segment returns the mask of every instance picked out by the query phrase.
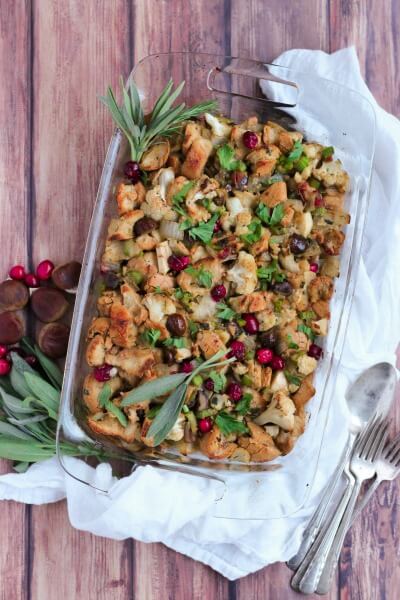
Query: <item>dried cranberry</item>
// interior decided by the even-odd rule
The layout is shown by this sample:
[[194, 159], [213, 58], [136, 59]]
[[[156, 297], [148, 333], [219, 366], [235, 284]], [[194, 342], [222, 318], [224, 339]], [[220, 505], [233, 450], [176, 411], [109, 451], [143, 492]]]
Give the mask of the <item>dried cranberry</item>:
[[133, 184], [137, 183], [140, 179], [140, 170], [139, 165], [137, 162], [133, 161], [128, 161], [125, 165], [124, 169], [124, 173], [126, 177], [130, 179]]
[[261, 348], [256, 351], [256, 357], [257, 361], [261, 364], [267, 364], [271, 362], [274, 356], [272, 350], [268, 348]]
[[228, 384], [226, 392], [232, 401], [237, 402], [241, 399], [243, 394], [241, 386], [236, 382], [232, 382]]
[[207, 378], [204, 382], [204, 388], [209, 391], [213, 391], [214, 389], [214, 383], [212, 379], [211, 378]]
[[317, 263], [311, 263], [309, 268], [311, 269], [309, 270], [315, 273], [317, 273], [319, 269], [319, 267]]
[[246, 313], [242, 315], [245, 322], [244, 327], [245, 330], [248, 334], [253, 335], [257, 334], [259, 330], [259, 323], [255, 315], [250, 313]]
[[246, 131], [243, 135], [242, 140], [245, 147], [249, 149], [253, 149], [257, 147], [258, 143], [258, 137], [256, 133], [251, 131]]
[[224, 285], [220, 284], [215, 286], [211, 289], [211, 296], [213, 300], [217, 302], [222, 299], [225, 298], [227, 291]]
[[275, 370], [283, 370], [285, 367], [285, 363], [284, 359], [280, 356], [274, 355], [272, 359], [270, 364], [272, 369]]
[[218, 252], [218, 259], [219, 257], [222, 261], [223, 260], [229, 256], [230, 252], [230, 251], [229, 247], [226, 247], [224, 248]]
[[311, 344], [309, 349], [308, 351], [308, 355], [318, 360], [322, 357], [323, 353], [323, 350], [319, 345], [315, 344]]
[[117, 274], [112, 271], [107, 271], [109, 272], [104, 273], [103, 278], [105, 286], [110, 289], [114, 289], [118, 288], [121, 282], [120, 278]]
[[212, 430], [213, 424], [211, 417], [206, 417], [198, 420], [198, 427], [200, 432], [203, 433], [207, 433]]
[[5, 358], [1, 358], [0, 361], [0, 376], [4, 376], [8, 375], [11, 370], [11, 363]]
[[184, 373], [191, 373], [193, 370], [193, 364], [189, 361], [191, 360], [185, 360], [187, 361], [183, 361], [180, 366], [180, 371]]
[[111, 378], [111, 371], [113, 367], [106, 363], [101, 366], [94, 369], [93, 374], [95, 379], [100, 382], [104, 382], [110, 380]]
[[220, 220], [217, 220], [214, 226], [213, 232], [216, 233], [217, 233], [222, 230], [222, 225]]
[[190, 258], [187, 256], [183, 256], [171, 255], [168, 259], [168, 264], [171, 270], [176, 271], [174, 272], [179, 272], [183, 270], [188, 266], [190, 262]]
[[234, 357], [238, 360], [243, 360], [245, 356], [245, 346], [243, 342], [236, 340], [232, 342], [230, 346], [230, 350], [228, 354], [228, 358]]
[[45, 260], [41, 262], [40, 262], [36, 269], [36, 275], [39, 280], [44, 281], [50, 279], [53, 271], [54, 269], [54, 264], [49, 260]]
[[315, 197], [314, 202], [315, 207], [323, 207], [324, 205], [324, 200], [321, 194], [318, 192]]
[[21, 265], [14, 265], [9, 271], [9, 275], [11, 279], [18, 280], [24, 280], [25, 276], [25, 270], [23, 266]]

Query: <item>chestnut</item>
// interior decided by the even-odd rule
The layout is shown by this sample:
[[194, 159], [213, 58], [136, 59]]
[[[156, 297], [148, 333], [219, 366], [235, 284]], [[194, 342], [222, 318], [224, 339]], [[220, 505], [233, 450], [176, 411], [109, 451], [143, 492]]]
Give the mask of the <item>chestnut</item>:
[[157, 228], [158, 224], [155, 220], [150, 217], [142, 217], [135, 223], [133, 229], [135, 236], [139, 237], [140, 236], [153, 230]]
[[77, 287], [79, 280], [81, 269], [81, 264], [76, 261], [72, 261], [58, 266], [53, 270], [52, 275], [52, 280], [55, 286], [63, 290], [73, 290]]
[[11, 279], [2, 282], [0, 285], [0, 310], [7, 311], [13, 311], [22, 309], [29, 301], [29, 291], [25, 284], [20, 281]]
[[185, 319], [181, 314], [176, 313], [168, 316], [166, 322], [166, 326], [168, 330], [173, 336], [180, 337], [184, 335], [186, 330], [186, 323]]
[[44, 287], [34, 291], [31, 297], [31, 307], [36, 316], [42, 321], [46, 323], [52, 322], [58, 320], [65, 314], [68, 309], [69, 305], [62, 292], [56, 289]]
[[40, 350], [50, 358], [59, 358], [64, 357], [67, 351], [70, 328], [66, 325], [61, 323], [48, 323], [41, 328], [37, 340]]
[[25, 332], [25, 327], [24, 323], [18, 314], [14, 312], [7, 311], [0, 314], [0, 344], [4, 344], [7, 345], [16, 343], [24, 336]]

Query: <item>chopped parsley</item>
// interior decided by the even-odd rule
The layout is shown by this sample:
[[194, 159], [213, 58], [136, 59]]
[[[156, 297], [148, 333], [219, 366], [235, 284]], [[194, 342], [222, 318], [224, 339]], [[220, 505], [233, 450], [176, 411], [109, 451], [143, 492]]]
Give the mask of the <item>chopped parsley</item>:
[[228, 171], [246, 171], [246, 166], [244, 162], [235, 158], [235, 152], [233, 148], [227, 144], [218, 148], [217, 153], [220, 164], [222, 168]]
[[216, 393], [220, 393], [221, 391], [225, 389], [227, 381], [226, 377], [223, 373], [213, 370], [209, 372], [209, 378], [213, 381], [214, 385], [214, 390]]
[[248, 432], [246, 425], [242, 422], [235, 419], [231, 414], [225, 412], [221, 412], [216, 416], [215, 422], [223, 435], [227, 436], [233, 433], [243, 434]]
[[324, 148], [323, 149], [321, 155], [322, 159], [325, 160], [333, 156], [334, 152], [334, 148], [333, 146], [329, 146]]
[[268, 266], [257, 268], [257, 275], [259, 279], [264, 281], [268, 283], [275, 282], [283, 282], [286, 278], [285, 274], [281, 271], [278, 264], [275, 258]]
[[155, 347], [155, 346], [161, 335], [161, 331], [157, 329], [148, 329], [142, 334], [143, 336], [144, 341], [148, 343], [151, 347]]
[[160, 405], [156, 405], [150, 408], [146, 414], [146, 417], [152, 419], [155, 417], [160, 410], [162, 406], [161, 403]]
[[312, 320], [316, 318], [316, 315], [314, 311], [310, 310], [309, 311], [305, 311], [299, 312], [299, 315], [302, 320], [307, 321]]
[[217, 304], [217, 316], [219, 319], [226, 320], [231, 320], [238, 316], [237, 315], [236, 312], [229, 307], [225, 304], [225, 303], [221, 302]]
[[270, 209], [264, 204], [260, 203], [257, 207], [255, 212], [262, 221], [268, 226], [274, 226], [278, 225], [281, 221], [284, 215], [284, 207], [283, 202], [274, 207], [271, 214]]
[[239, 414], [243, 416], [247, 414], [249, 412], [250, 408], [250, 404], [253, 397], [251, 393], [245, 393], [240, 401], [236, 404], [235, 411]]
[[299, 330], [297, 331], [303, 332], [312, 342], [315, 338], [315, 335], [311, 328], [303, 324], [300, 324], [297, 329]]
[[286, 378], [289, 383], [293, 385], [300, 386], [301, 382], [301, 379], [295, 375], [287, 371], [284, 372]]
[[175, 289], [174, 294], [177, 300], [179, 300], [185, 308], [190, 309], [193, 298], [192, 294], [190, 292], [184, 291], [179, 287]]
[[287, 336], [288, 348], [291, 349], [299, 349], [299, 348], [298, 344], [294, 342], [292, 337], [289, 333]]
[[186, 342], [185, 338], [175, 338], [172, 337], [168, 338], [163, 341], [163, 345], [167, 347], [175, 347], [179, 349], [184, 348], [186, 348]]
[[196, 335], [199, 330], [199, 326], [195, 321], [189, 320], [188, 324], [190, 336], [194, 339]]
[[[210, 242], [213, 236], [214, 228], [219, 215], [215, 213], [210, 220], [206, 222], [203, 222], [194, 227], [191, 227], [189, 231], [189, 236], [193, 239], [198, 239], [207, 245]], [[181, 228], [182, 230], [182, 223]]]
[[188, 192], [194, 187], [195, 183], [194, 181], [187, 181], [182, 187], [172, 198], [173, 203], [181, 204], [185, 199]]
[[185, 268], [185, 272], [195, 279], [196, 281], [201, 287], [210, 288], [212, 284], [212, 272], [208, 271], [202, 266], [198, 269], [193, 266]]
[[241, 235], [240, 238], [243, 241], [248, 244], [252, 244], [258, 242], [262, 235], [262, 227], [261, 223], [259, 219], [253, 219], [248, 226], [248, 233]]
[[301, 156], [303, 152], [303, 146], [299, 139], [294, 142], [294, 143], [292, 151], [291, 151], [287, 157], [287, 160], [293, 162], [298, 160]]

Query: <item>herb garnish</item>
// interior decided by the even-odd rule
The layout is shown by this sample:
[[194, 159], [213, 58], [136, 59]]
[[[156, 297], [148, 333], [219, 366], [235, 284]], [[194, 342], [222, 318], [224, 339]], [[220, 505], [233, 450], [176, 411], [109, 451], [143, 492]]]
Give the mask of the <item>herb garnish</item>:
[[291, 151], [287, 157], [286, 157], [288, 161], [292, 161], [293, 162], [298, 160], [302, 154], [303, 152], [303, 146], [300, 140], [296, 140], [294, 143], [292, 151]]
[[175, 347], [179, 349], [186, 348], [186, 342], [185, 338], [177, 338], [171, 337], [169, 338], [168, 338], [163, 341], [163, 345], [167, 347]]
[[238, 421], [235, 417], [230, 414], [226, 412], [221, 412], [216, 416], [215, 422], [223, 435], [227, 436], [233, 433], [243, 434], [248, 432], [248, 429], [244, 422]]
[[216, 393], [220, 393], [223, 389], [225, 389], [227, 381], [226, 377], [223, 373], [213, 370], [208, 374], [209, 378], [213, 381], [214, 385], [214, 390]]
[[186, 212], [181, 205], [185, 199], [188, 192], [194, 187], [195, 183], [194, 181], [189, 181], [184, 184], [180, 190], [172, 197], [172, 206], [175, 211], [179, 214], [186, 217]]
[[281, 271], [278, 264], [276, 259], [273, 259], [269, 265], [264, 267], [257, 268], [257, 275], [260, 280], [263, 280], [268, 283], [275, 282], [283, 282], [286, 278], [285, 274]]
[[226, 305], [225, 303], [221, 302], [217, 304], [217, 316], [219, 319], [226, 320], [231, 320], [237, 317], [237, 313]]
[[239, 414], [243, 416], [247, 414], [248, 413], [250, 409], [250, 405], [252, 398], [252, 394], [248, 393], [245, 393], [240, 401], [236, 404], [235, 409], [235, 411]]
[[185, 268], [185, 272], [195, 279], [197, 283], [201, 286], [206, 288], [210, 288], [212, 284], [213, 274], [209, 271], [208, 271], [202, 266], [198, 269], [192, 266]]
[[248, 227], [248, 233], [241, 235], [240, 238], [243, 241], [248, 244], [252, 244], [258, 242], [262, 235], [262, 228], [260, 220], [256, 218], [252, 220]]
[[257, 207], [255, 212], [264, 223], [268, 226], [274, 227], [279, 224], [282, 219], [284, 215], [284, 207], [283, 202], [275, 206], [272, 211], [264, 204], [260, 203]]
[[214, 228], [219, 215], [218, 214], [214, 214], [209, 221], [200, 223], [196, 226], [191, 228], [189, 232], [189, 236], [193, 239], [198, 239], [206, 244], [210, 242], [213, 236]]
[[228, 171], [246, 171], [246, 166], [244, 162], [235, 158], [235, 151], [230, 145], [226, 144], [218, 148], [217, 154], [220, 164], [222, 168]]
[[142, 334], [143, 336], [144, 341], [148, 343], [151, 347], [155, 347], [156, 344], [161, 335], [161, 331], [160, 330], [151, 328], [152, 329], [146, 329], [144, 333]]
[[304, 324], [300, 324], [297, 329], [298, 331], [302, 332], [312, 341], [314, 341], [315, 337], [316, 337], [312, 329]]

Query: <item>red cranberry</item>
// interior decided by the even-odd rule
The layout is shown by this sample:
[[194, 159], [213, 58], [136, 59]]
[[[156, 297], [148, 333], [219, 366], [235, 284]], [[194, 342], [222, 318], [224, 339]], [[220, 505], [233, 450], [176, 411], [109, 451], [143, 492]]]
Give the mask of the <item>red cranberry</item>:
[[100, 382], [104, 382], [110, 380], [111, 378], [111, 371], [113, 367], [106, 363], [101, 366], [94, 369], [93, 374], [95, 379]]
[[257, 361], [261, 364], [267, 364], [271, 362], [274, 356], [272, 350], [268, 348], [261, 348], [256, 351], [256, 357]]
[[137, 162], [133, 161], [128, 161], [125, 165], [124, 169], [124, 173], [126, 177], [130, 179], [133, 184], [137, 183], [140, 179], [140, 172], [139, 165]]
[[54, 264], [49, 260], [45, 260], [41, 262], [40, 262], [36, 270], [36, 275], [39, 280], [46, 280], [50, 279], [51, 276], [54, 269]]
[[226, 391], [231, 400], [235, 402], [237, 402], [241, 399], [243, 394], [241, 386], [237, 383], [235, 382], [231, 382], [227, 387]]
[[315, 205], [315, 207], [323, 207], [324, 205], [324, 200], [321, 194], [318, 192], [315, 197], [314, 203]]
[[1, 358], [0, 361], [0, 376], [4, 376], [8, 375], [11, 370], [11, 363], [5, 358]]
[[0, 344], [0, 359], [6, 357], [8, 353], [8, 349], [6, 345], [2, 344]]
[[191, 373], [193, 370], [193, 364], [189, 361], [191, 360], [185, 360], [187, 361], [183, 361], [180, 366], [180, 372], [187, 373]]
[[231, 343], [230, 347], [230, 351], [228, 354], [228, 358], [234, 357], [238, 360], [243, 360], [245, 356], [245, 346], [243, 342], [236, 340]]
[[183, 256], [171, 255], [168, 259], [168, 264], [171, 270], [176, 271], [174, 272], [179, 272], [183, 270], [188, 266], [190, 262], [190, 258], [187, 256]]
[[25, 268], [21, 265], [15, 265], [10, 269], [9, 274], [10, 278], [14, 279], [15, 280], [24, 280], [25, 276]]
[[211, 378], [207, 378], [204, 382], [204, 388], [209, 391], [213, 391], [214, 389], [214, 383]]
[[222, 260], [228, 257], [230, 253], [230, 251], [229, 247], [226, 247], [224, 248], [218, 252], [218, 258], [220, 258]]
[[217, 220], [214, 226], [213, 232], [216, 233], [217, 233], [222, 230], [222, 225], [220, 220]]
[[32, 367], [34, 368], [37, 367], [38, 363], [37, 357], [33, 355], [29, 355], [25, 357], [25, 361]]
[[257, 147], [258, 143], [258, 138], [257, 134], [251, 131], [246, 131], [243, 135], [242, 139], [245, 146], [245, 147], [249, 149], [253, 149]]
[[319, 269], [319, 267], [317, 263], [311, 263], [309, 268], [311, 269], [309, 270], [315, 273], [317, 273]]
[[24, 280], [25, 284], [29, 287], [31, 288], [35, 288], [39, 287], [39, 281], [37, 277], [33, 273], [29, 273], [25, 275]]
[[307, 191], [309, 187], [308, 183], [306, 182], [302, 182], [302, 183], [298, 185], [298, 192], [303, 202], [305, 202], [306, 201], [305, 194]]
[[309, 349], [308, 351], [308, 355], [318, 360], [322, 357], [323, 353], [323, 350], [319, 345], [315, 344], [311, 344]]
[[247, 333], [251, 335], [256, 335], [259, 330], [259, 323], [257, 319], [254, 314], [248, 313], [243, 314], [243, 316], [245, 323], [244, 328]]
[[274, 370], [283, 370], [285, 367], [285, 363], [284, 359], [280, 356], [276, 356], [275, 354], [272, 359], [270, 365], [271, 363], [271, 368]]
[[214, 301], [217, 302], [222, 299], [225, 298], [227, 291], [224, 285], [220, 284], [215, 286], [211, 289], [211, 296]]
[[199, 431], [202, 433], [207, 433], [212, 430], [213, 424], [211, 417], [206, 417], [204, 418], [199, 419], [198, 424]]

